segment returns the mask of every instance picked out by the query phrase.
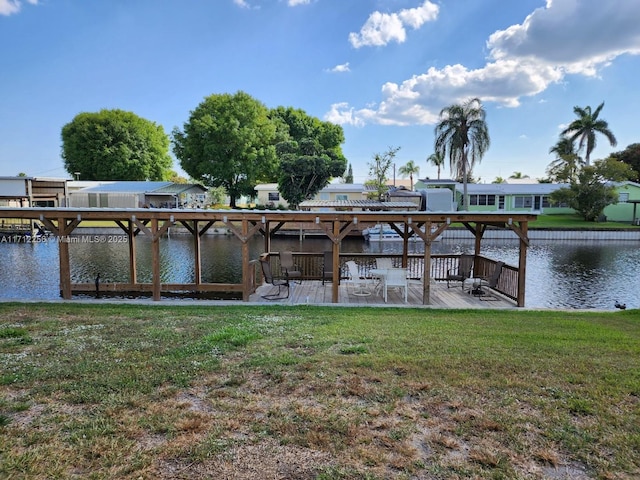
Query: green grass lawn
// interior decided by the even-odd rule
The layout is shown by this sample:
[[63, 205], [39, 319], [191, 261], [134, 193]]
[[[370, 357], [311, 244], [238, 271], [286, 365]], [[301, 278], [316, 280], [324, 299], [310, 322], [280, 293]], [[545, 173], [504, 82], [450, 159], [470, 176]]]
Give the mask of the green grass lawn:
[[168, 306], [64, 304], [0, 304], [0, 478], [189, 478], [409, 479], [414, 478], [457, 479], [475, 478], [514, 479], [560, 478], [561, 471], [582, 478], [628, 479], [640, 477], [640, 312], [474, 311], [419, 309], [256, 306]]
[[578, 215], [573, 214], [551, 215], [543, 214], [538, 216], [536, 220], [529, 223], [529, 228], [556, 228], [579, 229], [617, 229], [621, 228], [628, 229], [638, 229], [638, 227], [627, 223], [607, 221], [608, 222], [589, 222], [585, 221]]

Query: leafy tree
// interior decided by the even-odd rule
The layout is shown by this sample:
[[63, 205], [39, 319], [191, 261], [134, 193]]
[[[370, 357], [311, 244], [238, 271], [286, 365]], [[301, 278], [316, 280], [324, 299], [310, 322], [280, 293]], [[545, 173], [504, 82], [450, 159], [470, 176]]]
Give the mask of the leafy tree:
[[611, 157], [618, 160], [623, 162], [631, 166], [636, 173], [636, 178], [640, 177], [640, 143], [636, 143], [628, 145], [624, 151], [612, 153], [610, 156]]
[[413, 190], [413, 174], [418, 175], [420, 168], [416, 165], [414, 161], [410, 160], [404, 165], [399, 168], [398, 173], [405, 179], [408, 175], [410, 179], [410, 189]]
[[104, 109], [96, 113], [83, 112], [75, 116], [73, 120], [62, 128], [62, 156], [67, 172], [74, 176], [79, 173], [82, 180], [167, 180], [173, 162], [169, 154], [169, 138], [165, 133], [163, 127], [127, 111]]
[[178, 174], [178, 172], [171, 170], [168, 175], [168, 180], [174, 183], [179, 184], [185, 184], [190, 183], [188, 179]]
[[604, 105], [604, 101], [592, 112], [590, 105], [584, 108], [574, 106], [574, 112], [578, 118], [573, 121], [570, 125], [561, 132], [561, 136], [567, 136], [573, 142], [579, 139], [579, 151], [586, 147], [585, 162], [588, 167], [590, 164], [590, 155], [596, 146], [596, 133], [602, 134], [608, 139], [610, 144], [615, 147], [617, 145], [617, 141], [614, 135], [609, 128], [606, 121], [598, 118], [601, 111]]
[[524, 179], [529, 178], [529, 175], [523, 175], [522, 172], [513, 172], [513, 174], [508, 177], [511, 179]]
[[278, 187], [280, 192], [292, 208], [296, 208], [301, 202], [312, 198], [335, 177], [343, 176], [347, 165], [347, 161], [342, 152], [341, 145], [344, 141], [344, 133], [342, 127], [329, 122], [324, 122], [307, 114], [303, 110], [283, 107], [279, 107], [271, 111], [270, 116], [278, 123], [280, 137], [284, 139], [277, 144], [276, 152], [280, 163], [280, 169], [278, 177]]
[[184, 124], [183, 131], [173, 129], [173, 150], [183, 169], [192, 177], [208, 186], [225, 188], [230, 199], [230, 207], [235, 208], [237, 199], [242, 195], [253, 195], [255, 183], [273, 180], [276, 174], [277, 164], [275, 149], [277, 126], [269, 117], [269, 110], [260, 102], [244, 92], [240, 91], [235, 94], [216, 94], [208, 96], [191, 112], [189, 120]]
[[344, 183], [347, 184], [353, 184], [354, 180], [353, 173], [353, 171], [351, 163], [349, 163], [347, 171], [347, 173], [344, 178]]
[[26, 173], [22, 172], [21, 172], [16, 176], [21, 177], [25, 177], [27, 176]]
[[627, 180], [632, 171], [628, 165], [613, 159], [595, 161], [593, 165], [583, 167], [578, 174], [576, 180], [571, 183], [569, 187], [562, 188], [553, 192], [550, 197], [551, 201], [555, 203], [566, 203], [583, 217], [585, 221], [594, 221], [598, 219], [606, 206], [617, 202], [617, 196], [615, 188], [610, 182]]
[[222, 187], [212, 187], [207, 192], [210, 203], [214, 205], [219, 205], [223, 203], [227, 194], [226, 190]]
[[548, 152], [556, 154], [556, 159], [550, 163], [546, 171], [550, 179], [557, 182], [564, 183], [568, 183], [576, 180], [579, 172], [584, 163], [575, 150], [574, 142], [569, 138], [565, 136], [561, 136], [558, 141]]
[[500, 177], [496, 177], [492, 183], [493, 184], [501, 184], [506, 183], [506, 180], [504, 178]]
[[368, 163], [369, 169], [369, 175], [371, 178], [364, 184], [373, 187], [375, 199], [381, 201], [388, 190], [388, 173], [392, 166], [394, 157], [400, 149], [400, 147], [389, 147], [387, 151], [382, 154], [378, 153], [374, 154], [372, 162]]
[[437, 179], [440, 180], [441, 170], [444, 165], [445, 161], [445, 157], [440, 153], [437, 152], [432, 154], [427, 158], [427, 162], [431, 164], [432, 165], [437, 167]]
[[445, 158], [449, 158], [451, 170], [457, 173], [456, 177], [461, 177], [463, 181], [463, 209], [468, 211], [469, 201], [467, 189], [468, 175], [473, 168], [476, 162], [479, 162], [490, 146], [490, 141], [487, 124], [485, 120], [486, 113], [479, 99], [474, 97], [461, 105], [455, 104], [445, 108], [440, 113], [440, 121], [435, 128], [435, 151], [439, 153]]

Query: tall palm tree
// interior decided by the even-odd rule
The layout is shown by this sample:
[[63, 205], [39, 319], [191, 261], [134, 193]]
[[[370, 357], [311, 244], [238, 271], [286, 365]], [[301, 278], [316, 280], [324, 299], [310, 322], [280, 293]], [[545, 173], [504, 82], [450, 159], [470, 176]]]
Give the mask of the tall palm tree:
[[485, 119], [486, 113], [479, 99], [474, 97], [461, 105], [455, 104], [443, 109], [440, 113], [440, 121], [435, 128], [435, 151], [445, 157], [449, 157], [451, 172], [455, 170], [463, 180], [463, 209], [468, 211], [469, 203], [467, 189], [468, 173], [472, 170], [475, 163], [479, 162], [488, 149], [490, 144], [488, 129]]
[[590, 106], [583, 108], [575, 106], [574, 111], [578, 118], [573, 121], [570, 125], [561, 132], [562, 136], [568, 136], [571, 141], [574, 142], [579, 139], [579, 150], [586, 146], [585, 162], [588, 167], [590, 164], [590, 155], [596, 146], [596, 133], [600, 133], [606, 137], [613, 148], [617, 145], [617, 141], [614, 135], [610, 130], [606, 121], [598, 118], [599, 115], [604, 105], [603, 101], [593, 113]]
[[440, 180], [440, 177], [441, 169], [444, 165], [444, 163], [445, 159], [443, 155], [439, 153], [433, 153], [427, 158], [427, 162], [437, 167], [437, 179]]
[[420, 168], [413, 162], [415, 161], [410, 160], [403, 166], [399, 167], [398, 173], [405, 179], [408, 175], [410, 179], [411, 190], [413, 190], [413, 174], [419, 174]]
[[576, 152], [574, 143], [569, 137], [561, 136], [557, 143], [548, 152], [556, 155], [556, 159], [550, 163], [547, 169], [547, 173], [551, 179], [560, 182], [571, 182], [576, 179], [579, 171], [584, 162]]

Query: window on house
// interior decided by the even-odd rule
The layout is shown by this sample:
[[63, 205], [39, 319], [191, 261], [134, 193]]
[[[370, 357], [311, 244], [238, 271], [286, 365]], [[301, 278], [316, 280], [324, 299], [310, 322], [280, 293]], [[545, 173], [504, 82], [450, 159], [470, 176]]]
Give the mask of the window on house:
[[629, 199], [629, 193], [619, 193], [618, 202], [621, 203], [627, 203]]
[[269, 192], [268, 195], [268, 201], [273, 202], [279, 201], [280, 200], [279, 193], [277, 192]]
[[515, 196], [514, 199], [514, 208], [531, 208], [533, 204], [532, 197], [530, 196]]
[[551, 202], [550, 204], [549, 196], [543, 196], [542, 199], [542, 206], [543, 208], [547, 208], [551, 207]]
[[347, 201], [348, 199], [348, 195], [346, 194], [336, 194], [336, 200], [339, 201]]
[[478, 205], [482, 206], [491, 205], [495, 205], [495, 195], [479, 195], [475, 194], [469, 196], [469, 205]]

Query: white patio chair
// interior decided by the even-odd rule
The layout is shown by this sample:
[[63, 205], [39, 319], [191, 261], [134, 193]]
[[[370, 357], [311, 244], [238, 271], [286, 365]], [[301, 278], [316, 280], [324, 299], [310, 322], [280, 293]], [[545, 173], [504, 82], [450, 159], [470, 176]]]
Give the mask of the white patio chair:
[[388, 297], [388, 288], [400, 288], [404, 289], [404, 302], [407, 303], [408, 301], [408, 291], [407, 270], [400, 268], [392, 268], [388, 269], [384, 278], [384, 300], [386, 304]]
[[376, 268], [379, 269], [388, 269], [393, 268], [393, 261], [391, 258], [385, 257], [375, 258], [376, 262]]
[[346, 265], [348, 269], [350, 278], [346, 281], [352, 285], [352, 294], [358, 296], [367, 296], [372, 294], [370, 288], [372, 281], [363, 276], [359, 272], [359, 268], [355, 261], [347, 261]]

